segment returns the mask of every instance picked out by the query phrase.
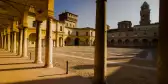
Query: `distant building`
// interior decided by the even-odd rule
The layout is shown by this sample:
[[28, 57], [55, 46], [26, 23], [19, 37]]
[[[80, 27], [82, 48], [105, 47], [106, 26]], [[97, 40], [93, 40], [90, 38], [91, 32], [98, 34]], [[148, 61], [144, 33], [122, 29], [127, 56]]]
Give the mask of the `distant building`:
[[149, 23], [151, 22], [150, 19], [150, 8], [148, 3], [146, 2], [145, 1], [141, 7], [140, 16], [140, 25], [134, 25], [132, 28], [132, 25], [131, 21], [124, 21], [118, 22], [118, 28], [114, 29], [109, 29], [108, 32], [107, 36], [108, 40], [108, 46], [125, 47], [156, 47], [158, 42], [158, 33], [159, 23]]
[[[94, 45], [95, 35], [95, 29], [93, 28], [88, 27], [82, 28], [77, 27], [78, 17], [79, 16], [69, 12], [64, 12], [59, 15], [59, 20], [57, 20], [54, 18], [52, 18], [51, 23], [52, 31], [53, 31], [52, 35], [53, 43], [53, 47], [57, 47], [70, 46], [90, 46]], [[29, 11], [28, 19], [28, 47], [35, 47], [36, 34], [36, 30], [35, 15], [33, 12]], [[45, 46], [45, 36], [46, 24], [46, 20], [41, 23], [42, 37], [42, 46]]]

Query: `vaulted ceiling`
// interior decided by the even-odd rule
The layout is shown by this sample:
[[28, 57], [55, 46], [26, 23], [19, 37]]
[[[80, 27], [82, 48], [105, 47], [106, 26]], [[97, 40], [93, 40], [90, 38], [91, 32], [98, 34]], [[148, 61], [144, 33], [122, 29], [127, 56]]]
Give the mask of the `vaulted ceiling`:
[[3, 28], [9, 27], [7, 26], [10, 25], [14, 18], [16, 19], [17, 18], [18, 20], [22, 18], [23, 15], [25, 10], [29, 10], [30, 7], [32, 7], [36, 10], [34, 11], [38, 11], [40, 10], [44, 12], [45, 11], [47, 11], [47, 5], [48, 7], [47, 3], [48, 5], [48, 0], [0, 0], [0, 29]]

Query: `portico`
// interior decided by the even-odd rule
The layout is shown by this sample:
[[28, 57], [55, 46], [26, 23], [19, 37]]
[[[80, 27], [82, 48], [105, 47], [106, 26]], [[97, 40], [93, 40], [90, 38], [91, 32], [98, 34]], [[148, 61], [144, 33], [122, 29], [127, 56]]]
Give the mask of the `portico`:
[[[5, 1], [3, 0], [0, 3], [0, 4], [6, 8], [3, 13], [0, 12], [1, 17], [5, 18], [4, 20], [0, 20], [0, 29], [1, 48], [3, 48], [3, 50], [17, 54], [22, 58], [28, 58], [28, 30], [30, 26], [29, 27], [28, 21], [29, 23], [28, 16], [29, 12], [27, 11], [31, 11], [35, 12], [32, 15], [36, 16], [35, 21], [36, 34], [35, 47], [35, 60], [32, 62], [35, 64], [40, 64], [44, 63], [43, 69], [44, 68], [53, 68], [53, 45], [53, 40], [55, 39], [60, 39], [58, 38], [54, 38], [53, 31], [52, 23], [55, 19], [54, 18], [54, 0], [45, 0], [38, 2], [38, 0], [37, 1], [27, 0], [27, 2], [25, 5], [24, 0]], [[107, 43], [106, 16], [106, 6], [107, 0], [96, 0], [96, 32], [95, 47], [94, 68], [94, 84], [106, 84], [106, 69], [107, 63], [106, 65], [107, 55]], [[165, 36], [168, 36], [167, 30], [166, 25], [167, 27], [168, 14], [168, 10], [166, 7], [168, 3], [164, 0], [160, 0], [160, 21], [159, 36], [158, 63], [158, 78], [159, 84], [167, 84], [168, 82], [167, 78], [168, 80], [167, 71], [168, 71], [167, 52], [168, 48], [166, 44], [168, 43], [168, 38], [165, 38]], [[45, 40], [45, 60], [43, 63], [42, 58], [42, 38], [46, 39]], [[60, 46], [64, 46], [64, 41], [62, 37], [60, 43]], [[42, 35], [43, 31], [45, 31], [45, 36]], [[68, 38], [67, 45], [69, 40], [72, 40]], [[56, 43], [60, 41], [57, 40]], [[16, 34], [19, 33], [19, 35]], [[16, 39], [19, 38], [18, 40]], [[125, 41], [128, 42], [130, 41]], [[18, 41], [18, 46], [17, 44]]]

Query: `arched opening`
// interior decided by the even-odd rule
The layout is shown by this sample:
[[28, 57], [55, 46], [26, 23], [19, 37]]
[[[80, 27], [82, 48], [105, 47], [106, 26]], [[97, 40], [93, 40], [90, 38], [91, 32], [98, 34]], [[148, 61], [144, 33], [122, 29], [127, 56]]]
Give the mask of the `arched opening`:
[[61, 37], [59, 37], [59, 47], [63, 47], [63, 38]]
[[134, 39], [133, 42], [134, 46], [138, 46], [139, 44], [139, 40], [138, 39]]
[[152, 42], [153, 46], [157, 46], [158, 44], [158, 39], [153, 39]]
[[93, 43], [94, 47], [96, 43], [94, 39]]
[[115, 42], [113, 38], [111, 41], [111, 45], [114, 45]]
[[32, 33], [29, 35], [28, 42], [28, 47], [35, 47], [36, 37], [36, 33]]
[[79, 46], [80, 42], [79, 43], [80, 39], [79, 38], [75, 38], [74, 44], [76, 45], [74, 46]]
[[89, 45], [89, 41], [90, 40], [86, 39], [86, 45]]
[[118, 41], [118, 44], [122, 44], [122, 40], [120, 38]]
[[71, 38], [69, 36], [67, 39], [66, 37], [65, 44], [67, 46], [71, 44]]
[[130, 43], [129, 39], [126, 39], [125, 42], [125, 44], [129, 44]]
[[149, 41], [147, 39], [143, 39], [142, 42], [143, 46], [148, 46]]

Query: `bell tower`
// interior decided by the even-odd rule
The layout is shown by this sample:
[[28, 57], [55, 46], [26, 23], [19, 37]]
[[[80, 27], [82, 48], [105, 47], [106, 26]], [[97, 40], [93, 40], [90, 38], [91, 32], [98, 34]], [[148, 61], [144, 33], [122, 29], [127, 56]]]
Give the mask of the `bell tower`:
[[150, 9], [149, 4], [145, 1], [141, 7], [140, 16], [141, 17], [140, 20], [140, 25], [149, 25], [151, 21], [150, 20]]

